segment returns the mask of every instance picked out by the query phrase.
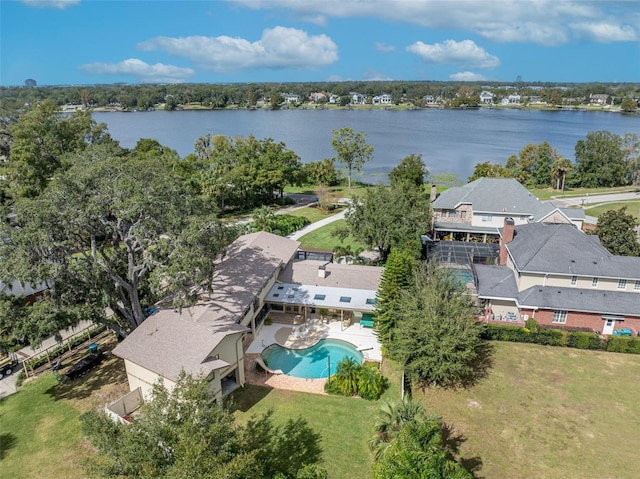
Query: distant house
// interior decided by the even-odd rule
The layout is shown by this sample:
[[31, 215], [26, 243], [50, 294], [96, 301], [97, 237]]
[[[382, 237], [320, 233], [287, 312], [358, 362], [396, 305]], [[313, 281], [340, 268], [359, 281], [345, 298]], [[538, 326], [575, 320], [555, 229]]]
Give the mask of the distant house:
[[542, 203], [530, 192], [516, 180], [512, 178], [480, 178], [463, 186], [448, 189], [443, 192], [431, 203], [433, 223], [434, 239], [450, 239], [466, 241], [498, 241], [499, 229], [503, 226], [505, 218], [513, 218], [517, 225], [535, 222], [562, 223], [572, 224], [581, 230], [585, 216], [582, 208], [559, 208], [548, 202]]
[[425, 95], [423, 98], [424, 101], [428, 104], [432, 104], [436, 103], [436, 100], [434, 96], [432, 95]]
[[374, 96], [372, 99], [372, 104], [376, 105], [385, 104], [390, 104], [392, 103], [392, 99], [391, 95], [387, 94], [382, 94], [384, 95]]
[[362, 94], [356, 93], [352, 93], [351, 96], [351, 103], [355, 105], [362, 105], [366, 104], [366, 102], [367, 96]]
[[33, 285], [29, 283], [24, 283], [15, 279], [12, 282], [6, 283], [0, 281], [0, 293], [8, 296], [21, 297], [25, 298], [26, 302], [31, 303], [43, 300], [44, 292], [49, 288], [44, 282], [37, 285]]
[[509, 94], [507, 98], [509, 104], [519, 104], [521, 101], [521, 96], [518, 94]]
[[493, 103], [494, 95], [493, 93], [486, 91], [482, 91], [480, 94], [480, 102], [482, 103], [489, 104]]
[[604, 335], [612, 335], [619, 329], [634, 336], [640, 333], [640, 258], [617, 256], [611, 254], [601, 245], [597, 236], [585, 234], [571, 224], [533, 223], [516, 225], [509, 217], [500, 231], [500, 258], [498, 266], [475, 265], [478, 297], [484, 304], [485, 317], [486, 321], [509, 321], [522, 324], [529, 318], [534, 318], [539, 324], [567, 329], [596, 331]]
[[602, 105], [610, 104], [609, 100], [610, 96], [606, 94], [590, 94], [589, 99], [589, 103], [593, 104]]
[[311, 93], [309, 97], [310, 101], [317, 103], [318, 102], [326, 99], [326, 95], [324, 93], [318, 92], [313, 92], [315, 93]]
[[300, 95], [289, 93], [287, 93], [283, 95], [283, 96], [285, 103], [289, 104], [294, 103], [296, 103], [300, 102]]
[[331, 95], [329, 98], [329, 103], [333, 104], [337, 104], [340, 103], [341, 99], [341, 97], [337, 95]]

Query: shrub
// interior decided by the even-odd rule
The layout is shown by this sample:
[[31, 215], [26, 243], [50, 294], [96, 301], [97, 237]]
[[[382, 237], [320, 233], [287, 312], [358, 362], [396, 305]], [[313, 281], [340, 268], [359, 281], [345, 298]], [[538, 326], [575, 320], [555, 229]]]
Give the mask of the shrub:
[[629, 337], [611, 336], [608, 341], [606, 350], [612, 352], [618, 352], [627, 353], [640, 354], [640, 339], [638, 338]]
[[540, 327], [538, 322], [533, 318], [528, 318], [525, 323], [525, 328], [531, 331], [532, 332], [536, 332], [540, 331]]
[[335, 394], [347, 396], [352, 396], [356, 395], [368, 400], [375, 400], [379, 398], [388, 386], [388, 382], [380, 372], [379, 367], [373, 363], [365, 363], [359, 366], [352, 358], [346, 358], [338, 363], [336, 374], [331, 376], [325, 384], [324, 389], [329, 394]]

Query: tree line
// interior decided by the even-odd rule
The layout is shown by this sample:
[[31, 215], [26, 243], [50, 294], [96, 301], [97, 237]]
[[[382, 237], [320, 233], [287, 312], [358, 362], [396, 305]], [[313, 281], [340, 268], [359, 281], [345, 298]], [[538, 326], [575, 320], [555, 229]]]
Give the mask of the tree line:
[[113, 84], [106, 85], [25, 87], [0, 87], [0, 113], [5, 114], [27, 103], [31, 104], [48, 99], [59, 106], [65, 104], [82, 105], [90, 108], [105, 107], [117, 105], [125, 109], [150, 109], [162, 104], [168, 109], [173, 109], [180, 105], [196, 103], [209, 108], [248, 107], [256, 105], [258, 101], [276, 99], [276, 105], [284, 99], [280, 95], [287, 93], [299, 95], [303, 101], [307, 101], [313, 93], [322, 92], [326, 94], [347, 97], [354, 92], [372, 97], [384, 93], [391, 94], [394, 103], [409, 102], [420, 106], [425, 96], [438, 97], [448, 101], [464, 96], [478, 96], [482, 90], [491, 90], [498, 100], [515, 92], [526, 98], [535, 96], [552, 105], [569, 104], [574, 101], [587, 102], [591, 94], [605, 94], [611, 103], [620, 104], [625, 98], [638, 100], [640, 96], [640, 83], [568, 83], [534, 82], [528, 83], [514, 82], [394, 81], [345, 81], [336, 82], [258, 83], [228, 84]]
[[640, 186], [640, 139], [636, 133], [628, 133], [622, 136], [606, 131], [595, 131], [588, 133], [585, 139], [578, 140], [575, 146], [575, 161], [565, 158], [547, 142], [526, 145], [517, 155], [512, 155], [503, 163], [482, 162], [475, 165], [473, 173], [469, 178], [469, 182], [482, 177], [502, 177], [515, 178], [525, 186], [563, 190], [567, 187], [599, 188], [631, 185]]

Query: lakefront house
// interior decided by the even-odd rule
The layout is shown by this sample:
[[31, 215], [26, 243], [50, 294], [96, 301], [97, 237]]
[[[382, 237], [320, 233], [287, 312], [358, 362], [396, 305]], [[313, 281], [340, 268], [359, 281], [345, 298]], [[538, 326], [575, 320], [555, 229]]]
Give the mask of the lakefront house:
[[581, 230], [585, 217], [584, 210], [580, 208], [559, 208], [548, 202], [541, 202], [514, 178], [488, 178], [478, 179], [463, 186], [450, 188], [441, 193], [431, 202], [434, 239], [445, 239], [465, 241], [498, 242], [500, 229], [503, 225], [506, 218], [510, 218], [518, 225], [539, 222], [572, 224]]

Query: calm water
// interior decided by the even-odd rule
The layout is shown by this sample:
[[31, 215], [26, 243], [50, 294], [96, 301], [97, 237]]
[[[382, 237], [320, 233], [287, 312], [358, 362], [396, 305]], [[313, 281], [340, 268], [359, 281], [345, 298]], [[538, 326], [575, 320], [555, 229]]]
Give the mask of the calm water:
[[300, 350], [289, 349], [276, 344], [269, 346], [261, 355], [271, 369], [280, 369], [287, 375], [303, 378], [328, 378], [329, 364], [330, 359], [331, 374], [335, 374], [338, 362], [347, 357], [351, 357], [358, 364], [362, 363], [363, 354], [350, 344], [339, 340], [323, 339], [312, 347]]
[[331, 146], [332, 131], [345, 126], [368, 133], [367, 143], [374, 147], [374, 159], [366, 164], [361, 178], [373, 182], [384, 181], [389, 170], [410, 154], [421, 154], [431, 174], [454, 173], [463, 181], [472, 173], [475, 164], [486, 161], [504, 163], [510, 155], [517, 154], [526, 144], [547, 141], [565, 157], [574, 160], [574, 148], [577, 141], [585, 138], [589, 131], [607, 130], [619, 135], [630, 133], [640, 134], [640, 117], [606, 112], [559, 111], [555, 112], [509, 109], [451, 110], [426, 109], [410, 111], [376, 110], [357, 111], [351, 110], [225, 110], [129, 112], [93, 112], [96, 121], [106, 123], [111, 134], [125, 147], [133, 147], [140, 138], [153, 138], [184, 156], [194, 151], [194, 140], [206, 134], [244, 137], [252, 135], [259, 139], [270, 138], [277, 142], [282, 142], [305, 162], [333, 157], [335, 153]]

